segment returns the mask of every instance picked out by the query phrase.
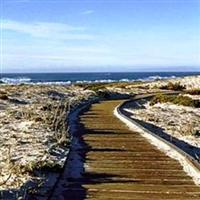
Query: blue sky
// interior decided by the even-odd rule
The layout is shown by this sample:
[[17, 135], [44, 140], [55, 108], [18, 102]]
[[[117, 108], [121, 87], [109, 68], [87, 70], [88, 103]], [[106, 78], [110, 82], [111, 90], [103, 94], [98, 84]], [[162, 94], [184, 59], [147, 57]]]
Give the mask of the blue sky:
[[47, 72], [102, 71], [187, 71], [200, 70], [200, 0], [194, 0], [103, 0], [78, 1], [56, 0], [1, 0], [1, 70], [4, 72]]

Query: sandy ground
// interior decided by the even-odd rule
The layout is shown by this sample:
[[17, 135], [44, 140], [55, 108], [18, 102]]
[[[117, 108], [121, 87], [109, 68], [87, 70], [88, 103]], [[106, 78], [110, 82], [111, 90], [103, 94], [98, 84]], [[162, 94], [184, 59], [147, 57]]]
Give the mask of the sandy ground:
[[139, 94], [150, 93], [161, 92], [164, 90], [159, 87], [166, 86], [169, 82], [174, 83], [180, 83], [180, 85], [185, 86], [186, 89], [188, 90], [195, 89], [199, 89], [200, 87], [200, 76], [187, 76], [189, 77], [177, 78], [169, 79], [153, 81], [154, 82], [140, 82], [126, 83], [123, 85], [118, 84], [114, 85], [111, 87], [107, 87], [107, 89], [111, 91], [116, 92], [127, 94]]
[[185, 76], [187, 77], [179, 78], [165, 80], [161, 80], [154, 82], [146, 84], [144, 84], [150, 87], [150, 89], [152, 88], [164, 86], [168, 84], [168, 82], [176, 83], [180, 83], [182, 85], [186, 87], [186, 89], [196, 89], [200, 88], [200, 76]]
[[[59, 143], [61, 131], [58, 127], [53, 127], [53, 125], [60, 122], [55, 120], [61, 118], [65, 119], [63, 115], [67, 115], [68, 110], [62, 110], [61, 107], [70, 101], [71, 109], [76, 106], [80, 102], [88, 99], [94, 94], [90, 91], [83, 91], [81, 88], [72, 86], [58, 86], [50, 85], [46, 86], [30, 85], [19, 85], [15, 86], [7, 85], [1, 85], [0, 90], [0, 116], [0, 190], [5, 189], [19, 188], [22, 185], [28, 180], [36, 178], [31, 174], [29, 172], [36, 167], [40, 165], [55, 168], [62, 167], [65, 161], [68, 147]], [[62, 131], [67, 131], [67, 129], [63, 129]]]

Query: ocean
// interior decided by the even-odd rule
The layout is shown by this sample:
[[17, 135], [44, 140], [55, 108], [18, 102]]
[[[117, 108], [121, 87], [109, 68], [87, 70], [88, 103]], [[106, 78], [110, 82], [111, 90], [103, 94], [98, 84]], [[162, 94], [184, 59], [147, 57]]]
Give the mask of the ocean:
[[110, 72], [112, 73], [24, 73], [26, 74], [21, 73], [21, 74], [17, 73], [1, 74], [0, 82], [2, 83], [15, 84], [27, 83], [38, 84], [63, 84], [84, 83], [98, 83], [103, 82], [101, 83], [112, 82], [122, 82], [143, 81], [151, 81], [159, 79], [164, 79], [180, 77], [194, 75], [200, 75], [200, 72], [122, 72], [114, 73]]

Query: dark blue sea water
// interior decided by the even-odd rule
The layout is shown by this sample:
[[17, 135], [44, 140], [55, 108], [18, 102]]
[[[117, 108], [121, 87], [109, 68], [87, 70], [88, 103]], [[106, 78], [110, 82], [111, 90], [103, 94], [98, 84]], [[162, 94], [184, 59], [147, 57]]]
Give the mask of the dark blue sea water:
[[35, 73], [17, 74], [13, 73], [7, 74], [1, 74], [1, 76], [0, 81], [6, 83], [16, 83], [14, 84], [21, 83], [46, 83], [50, 84], [52, 83], [61, 84], [82, 83], [103, 82], [126, 82], [142, 80], [143, 81], [159, 79], [163, 79], [180, 77], [192, 75], [200, 75], [200, 72], [125, 72], [119, 73]]

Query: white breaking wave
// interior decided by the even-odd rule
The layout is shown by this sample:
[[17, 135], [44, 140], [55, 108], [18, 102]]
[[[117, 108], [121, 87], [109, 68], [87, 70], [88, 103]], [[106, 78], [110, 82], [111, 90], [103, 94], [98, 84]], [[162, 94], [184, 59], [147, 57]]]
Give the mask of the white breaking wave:
[[27, 83], [31, 82], [31, 79], [27, 77], [20, 77], [12, 78], [4, 77], [0, 79], [0, 81], [4, 82], [2, 83], [11, 84], [16, 84]]
[[40, 85], [54, 85], [52, 84], [57, 85], [69, 85], [73, 83], [70, 81], [53, 81], [55, 82], [52, 81], [50, 82], [39, 82], [33, 83], [31, 84]]
[[122, 82], [129, 82], [142, 81], [142, 82], [160, 80], [169, 79], [173, 79], [177, 77], [175, 76], [164, 76], [166, 77], [158, 76], [149, 76], [149, 77], [134, 79], [130, 79], [124, 78], [119, 80], [111, 79], [107, 79], [89, 80], [85, 80], [69, 81], [71, 80], [49, 81], [41, 80], [35, 81], [37, 80], [33, 81], [31, 78], [27, 77], [18, 77], [14, 78], [2, 77], [0, 80], [2, 82], [6, 84], [20, 84], [24, 83], [35, 84], [45, 84], [49, 85], [53, 84], [60, 85], [68, 85], [74, 83], [80, 84], [85, 83], [91, 84], [94, 83], [105, 83]]
[[0, 81], [6, 84], [20, 84], [24, 83], [26, 84], [41, 85], [50, 85], [54, 84], [59, 85], [66, 85], [66, 84], [68, 85], [72, 83], [71, 81], [50, 81], [44, 82], [42, 81], [32, 82], [31, 78], [25, 77], [20, 77], [12, 78], [4, 77], [0, 79]]
[[160, 76], [148, 76], [150, 77], [138, 79], [138, 81], [151, 81], [160, 80], [173, 79], [178, 78], [175, 76], [162, 76], [164, 77]]

